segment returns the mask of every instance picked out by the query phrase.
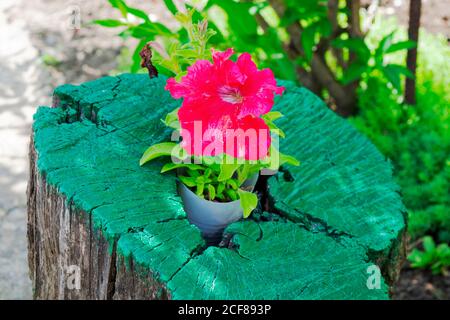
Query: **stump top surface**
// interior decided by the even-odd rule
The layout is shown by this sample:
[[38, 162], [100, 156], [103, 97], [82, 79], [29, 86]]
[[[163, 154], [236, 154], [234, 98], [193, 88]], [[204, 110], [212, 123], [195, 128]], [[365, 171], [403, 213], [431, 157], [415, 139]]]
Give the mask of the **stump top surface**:
[[367, 284], [370, 266], [393, 257], [405, 226], [404, 209], [392, 178], [392, 167], [367, 139], [356, 132], [354, 128], [327, 108], [321, 100], [305, 89], [283, 82], [287, 89], [284, 95], [278, 99], [274, 108], [286, 115], [277, 122], [286, 133], [287, 138], [281, 141], [281, 151], [296, 156], [303, 164], [268, 180], [273, 208], [281, 217], [272, 221], [250, 219], [233, 224], [227, 230], [234, 244], [231, 248], [205, 247], [198, 229], [188, 222], [176, 191], [175, 175], [160, 174], [161, 162], [155, 161], [143, 167], [139, 167], [139, 158], [149, 145], [168, 139], [170, 132], [159, 120], [179, 105], [164, 89], [165, 77], [149, 80], [147, 75], [124, 74], [117, 77], [106, 77], [77, 86], [65, 85], [55, 89], [55, 108], [41, 107], [36, 114], [33, 132], [39, 171], [46, 176], [46, 181], [83, 212], [91, 216], [92, 223], [108, 240], [117, 241], [117, 251], [147, 269], [166, 287], [173, 299], [383, 299], [388, 297], [388, 286], [382, 277], [379, 289], [368, 289]]

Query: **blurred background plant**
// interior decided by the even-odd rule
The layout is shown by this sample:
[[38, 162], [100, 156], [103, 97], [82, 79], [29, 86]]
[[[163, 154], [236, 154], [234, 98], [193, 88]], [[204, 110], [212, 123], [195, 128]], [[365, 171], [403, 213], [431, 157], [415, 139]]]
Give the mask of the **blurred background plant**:
[[185, 43], [197, 35], [187, 32], [189, 24], [194, 24], [198, 30], [205, 27], [203, 20], [208, 19], [208, 45], [218, 49], [232, 47], [238, 52], [250, 52], [260, 67], [270, 67], [278, 78], [291, 80], [307, 87], [323, 98], [333, 110], [344, 116], [349, 116], [352, 123], [373, 141], [384, 155], [391, 159], [409, 216], [408, 230], [415, 250], [408, 256], [412, 267], [432, 269], [436, 273], [446, 274], [450, 264], [447, 245], [450, 241], [450, 86], [449, 73], [450, 49], [444, 36], [430, 34], [422, 30], [419, 38], [417, 68], [415, 75], [415, 106], [404, 103], [405, 77], [413, 78], [415, 74], [406, 67], [406, 52], [417, 47], [414, 41], [409, 40], [406, 28], [400, 27], [395, 20], [380, 16], [377, 11], [379, 1], [335, 0], [276, 0], [264, 1], [256, 0], [238, 1], [230, 0], [188, 1], [185, 6], [182, 1], [164, 0], [167, 9], [174, 15], [176, 23], [157, 22], [147, 12], [128, 6], [124, 0], [109, 0], [110, 4], [121, 12], [122, 18], [117, 20], [109, 19], [93, 21], [101, 26], [120, 29], [118, 35], [123, 38], [136, 38], [139, 44], [134, 48], [124, 48], [119, 58], [119, 66], [116, 72], [141, 72], [139, 52], [147, 42], [153, 41], [156, 54], [155, 64], [161, 74], [174, 75], [176, 67], [207, 54], [207, 46], [200, 52], [190, 52]]
[[[346, 116], [357, 114], [357, 89], [363, 78], [377, 71], [399, 91], [401, 76], [413, 76], [403, 65], [390, 63], [388, 57], [393, 53], [414, 47], [416, 43], [408, 40], [393, 43], [394, 33], [388, 34], [379, 42], [370, 47], [364, 39], [368, 33], [361, 28], [360, 1], [318, 0], [297, 1], [293, 0], [273, 0], [267, 1], [253, 0], [241, 1], [227, 0], [191, 1], [186, 6], [180, 1], [164, 0], [165, 4], [178, 22], [178, 28], [171, 28], [159, 22], [152, 22], [144, 11], [128, 6], [124, 0], [109, 0], [110, 4], [121, 12], [123, 18], [119, 20], [107, 19], [94, 22], [106, 27], [123, 27], [119, 35], [126, 38], [131, 37], [137, 38], [139, 42], [132, 55], [130, 70], [136, 73], [140, 67], [139, 52], [148, 41], [155, 41], [162, 46], [172, 59], [176, 60], [186, 56], [198, 57], [198, 53], [192, 52], [184, 46], [198, 34], [189, 32], [189, 24], [193, 24], [202, 29], [201, 21], [205, 18], [209, 20], [210, 36], [209, 45], [219, 49], [232, 47], [238, 52], [250, 52], [260, 66], [271, 68], [279, 78], [298, 81], [320, 96], [327, 97], [328, 103], [339, 113]], [[163, 73], [170, 75], [174, 70], [167, 70], [167, 64], [161, 63], [161, 59], [156, 61]]]

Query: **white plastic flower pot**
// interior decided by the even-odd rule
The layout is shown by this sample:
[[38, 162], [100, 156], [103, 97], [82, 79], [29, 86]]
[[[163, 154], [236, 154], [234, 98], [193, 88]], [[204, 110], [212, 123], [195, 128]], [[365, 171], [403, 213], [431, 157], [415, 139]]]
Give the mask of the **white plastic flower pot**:
[[262, 176], [272, 176], [276, 174], [277, 174], [278, 170], [268, 169], [269, 168], [265, 168], [260, 171], [260, 172]]
[[[203, 237], [205, 238], [207, 245], [215, 245], [220, 242], [224, 229], [230, 224], [237, 221], [243, 217], [243, 211], [240, 204], [240, 200], [229, 202], [218, 202], [206, 200], [199, 197], [181, 182], [179, 180], [178, 185], [178, 192], [182, 199], [184, 207], [188, 220], [202, 231]], [[252, 192], [258, 177], [257, 174], [242, 184], [241, 188]]]

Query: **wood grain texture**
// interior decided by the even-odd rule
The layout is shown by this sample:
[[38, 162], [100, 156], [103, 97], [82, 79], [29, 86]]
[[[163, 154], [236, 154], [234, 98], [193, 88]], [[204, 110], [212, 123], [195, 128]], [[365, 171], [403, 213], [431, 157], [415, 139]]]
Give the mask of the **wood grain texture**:
[[[142, 153], [150, 144], [169, 139], [170, 131], [159, 121], [165, 114], [180, 105], [164, 90], [165, 78], [148, 79], [146, 75], [123, 75], [116, 77], [106, 77], [77, 86], [67, 85], [55, 89], [53, 108], [42, 107], [36, 112], [30, 149], [30, 179], [28, 189], [28, 222], [29, 262], [36, 299], [187, 299], [386, 299], [402, 256], [401, 247], [405, 223], [402, 204], [391, 176], [391, 167], [375, 148], [346, 122], [333, 114], [310, 92], [286, 82], [287, 92], [276, 103], [276, 108], [288, 115], [278, 121], [289, 136], [281, 145], [282, 151], [293, 154], [302, 162], [302, 166], [269, 179], [271, 211], [232, 225], [226, 230], [229, 244], [223, 247], [206, 247], [198, 229], [187, 221], [180, 199], [176, 194], [175, 175], [159, 173], [162, 162], [155, 161], [143, 167], [137, 164]], [[385, 274], [379, 289], [372, 290], [367, 287], [367, 268], [378, 263]], [[79, 266], [81, 276], [81, 290], [70, 290], [67, 285], [69, 266]]]

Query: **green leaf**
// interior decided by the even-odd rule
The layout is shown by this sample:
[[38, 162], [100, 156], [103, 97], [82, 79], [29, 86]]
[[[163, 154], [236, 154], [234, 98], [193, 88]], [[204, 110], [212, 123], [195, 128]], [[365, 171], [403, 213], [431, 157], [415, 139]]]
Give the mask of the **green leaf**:
[[401, 80], [400, 75], [404, 75], [408, 77], [413, 77], [413, 75], [408, 69], [403, 66], [392, 64], [390, 64], [382, 68], [382, 72], [386, 77], [399, 92], [401, 89]]
[[226, 189], [225, 192], [232, 201], [238, 200], [238, 195], [235, 190], [231, 189]]
[[355, 38], [343, 39], [340, 38], [333, 40], [332, 45], [336, 48], [341, 49], [345, 48], [352, 52], [356, 53], [358, 59], [361, 63], [359, 64], [366, 64], [369, 60], [371, 55], [370, 50], [367, 46], [365, 42], [362, 38]]
[[202, 175], [196, 170], [192, 170], [188, 168], [187, 167], [187, 172], [189, 176], [198, 178], [199, 177]]
[[111, 5], [115, 8], [119, 9], [123, 17], [126, 17], [128, 12], [126, 3], [122, 0], [108, 0]]
[[280, 161], [280, 165], [287, 164], [285, 163], [295, 166], [299, 166], [300, 164], [300, 163], [295, 157], [281, 153], [280, 151], [279, 153]]
[[226, 200], [224, 195], [222, 194], [216, 194], [216, 199], [218, 199], [222, 201], [222, 202]]
[[243, 217], [246, 218], [250, 215], [252, 211], [256, 208], [258, 201], [257, 195], [254, 193], [250, 192], [240, 189], [237, 190], [240, 199], [240, 203], [243, 210]]
[[180, 175], [178, 175], [178, 177], [186, 186], [191, 187], [191, 188], [197, 186], [195, 177], [188, 177]]
[[276, 133], [278, 135], [283, 138], [285, 138], [285, 134], [283, 130], [281, 129], [276, 125], [273, 122], [267, 121], [266, 124], [272, 132]]
[[322, 36], [327, 37], [328, 37], [331, 35], [332, 31], [332, 27], [330, 21], [327, 19], [322, 19], [318, 21], [318, 27]]
[[220, 173], [218, 177], [218, 181], [226, 181], [232, 178], [233, 175], [240, 165], [241, 164], [233, 163], [231, 164], [225, 163], [229, 161], [227, 161], [227, 157], [224, 157], [223, 162], [225, 162], [220, 165]]
[[93, 23], [97, 24], [102, 26], [112, 28], [110, 27], [128, 26], [128, 24], [124, 22], [118, 20], [110, 19], [105, 19], [101, 20], [94, 20]]
[[237, 190], [239, 186], [238, 182], [237, 181], [233, 179], [229, 179], [226, 183], [228, 185], [234, 190]]
[[172, 33], [168, 28], [163, 25], [159, 23], [144, 23], [131, 28], [131, 33], [133, 37], [140, 39], [145, 39], [154, 38], [155, 35], [162, 36], [172, 37], [176, 37], [176, 34]]
[[284, 116], [281, 112], [277, 111], [272, 111], [263, 115], [262, 117], [264, 120], [272, 122]]
[[179, 108], [176, 108], [176, 109], [167, 114], [165, 119], [162, 122], [167, 126], [174, 129], [178, 130], [180, 129], [180, 125], [178, 117], [178, 114]]
[[394, 32], [391, 32], [391, 33], [384, 37], [380, 42], [378, 47], [375, 52], [375, 55], [377, 59], [381, 59], [383, 55], [384, 54], [385, 54], [392, 44], [392, 43]]
[[266, 169], [273, 170], [278, 170], [280, 166], [284, 164], [288, 164], [296, 166], [300, 166], [300, 163], [295, 157], [284, 154], [280, 152], [279, 151], [275, 146], [271, 145], [270, 148], [270, 161], [269, 165]]
[[397, 70], [393, 69], [388, 66], [386, 66], [383, 70], [384, 75], [385, 75], [388, 80], [393, 86], [393, 87], [399, 91], [401, 90], [401, 83], [400, 74]]
[[171, 162], [164, 165], [161, 170], [161, 173], [164, 173], [175, 169], [182, 168], [188, 168], [191, 170], [200, 170], [205, 169], [200, 165], [194, 164], [176, 163]]
[[397, 72], [403, 75], [404, 75], [409, 78], [414, 78], [414, 74], [407, 68], [405, 66], [394, 64], [388, 64], [389, 68], [397, 70]]
[[259, 171], [262, 166], [261, 164], [251, 164], [247, 162], [246, 162], [236, 171], [237, 173], [237, 185], [240, 186], [248, 179], [250, 178]]
[[207, 178], [203, 175], [202, 175], [196, 171], [195, 171], [198, 175], [196, 179], [196, 181], [197, 185], [202, 184], [206, 184], [212, 182], [212, 180], [208, 178]]
[[203, 174], [205, 178], [209, 178], [210, 177], [212, 173], [212, 169], [208, 167], [204, 172], [204, 174]]
[[274, 73], [278, 75], [278, 77], [284, 79], [293, 81], [297, 81], [297, 75], [295, 71], [295, 65], [293, 61], [291, 61], [283, 52], [283, 55], [279, 58], [275, 59], [271, 59], [268, 61], [268, 67], [273, 70]]
[[408, 40], [406, 41], [398, 42], [391, 45], [385, 52], [386, 54], [406, 49], [411, 49], [416, 47], [417, 45], [418, 44], [414, 41]]
[[450, 265], [450, 248], [447, 243], [443, 243], [436, 246], [435, 242], [431, 236], [424, 236], [422, 244], [425, 250], [421, 251], [415, 248], [408, 256], [408, 260], [411, 262], [411, 266], [415, 268], [430, 268], [434, 274], [444, 274], [444, 275], [448, 272], [447, 269]]
[[262, 117], [266, 124], [272, 132], [276, 133], [277, 134], [281, 137], [284, 138], [285, 136], [285, 134], [283, 130], [281, 129], [275, 124], [272, 122], [284, 116], [281, 112], [275, 111], [271, 111], [273, 112], [267, 112], [269, 113], [263, 115]]
[[344, 72], [343, 76], [341, 80], [344, 85], [350, 84], [351, 83], [361, 78], [362, 74], [368, 70], [368, 66], [356, 62], [352, 64], [344, 71]]
[[174, 3], [173, 4], [173, 0], [164, 0], [164, 2], [168, 10], [174, 15], [178, 12], [178, 11]]
[[254, 16], [250, 13], [250, 9], [255, 5], [253, 3], [245, 2], [237, 2], [230, 0], [209, 0], [207, 5], [216, 5], [222, 8], [226, 12], [227, 16], [227, 26], [231, 33], [240, 40], [243, 41], [243, 45], [246, 45], [245, 40], [254, 40], [257, 35], [257, 28], [258, 26]]
[[270, 147], [270, 161], [268, 167], [269, 170], [278, 170], [281, 164], [280, 163], [280, 154], [277, 148], [272, 144]]
[[181, 71], [183, 72], [179, 72], [175, 77], [175, 79], [178, 83], [181, 79], [181, 78], [185, 76], [186, 74], [187, 76], [187, 71]]
[[221, 196], [225, 189], [225, 183], [221, 182], [220, 182], [217, 187], [217, 191], [216, 189], [217, 193], [216, 191], [217, 196]]
[[208, 184], [207, 187], [208, 192], [209, 196], [209, 198], [210, 200], [214, 200], [216, 196], [216, 194], [214, 186], [212, 184]]
[[188, 58], [197, 58], [198, 56], [198, 54], [196, 50], [192, 49], [179, 49], [174, 53], [178, 56]]
[[128, 13], [132, 14], [133, 15], [142, 19], [148, 23], [151, 23], [151, 21], [148, 16], [145, 12], [139, 9], [134, 8], [130, 7], [127, 7]]
[[122, 0], [108, 0], [113, 7], [119, 9], [121, 13], [124, 17], [126, 17], [128, 13], [140, 18], [147, 22], [151, 22], [148, 16], [145, 12], [141, 10], [136, 8], [130, 7]]
[[301, 41], [302, 45], [307, 61], [311, 61], [313, 53], [313, 50], [315, 43], [316, 25], [312, 25], [305, 28], [302, 32], [301, 37]]
[[164, 142], [162, 143], [156, 144], [152, 146], [151, 146], [145, 151], [140, 160], [140, 164], [141, 166], [147, 162], [159, 157], [164, 156], [171, 156], [172, 154], [173, 149], [178, 145], [174, 142]]
[[199, 196], [203, 197], [204, 185], [203, 183], [197, 183], [196, 188], [197, 186], [196, 190], [196, 194]]
[[430, 252], [435, 250], [436, 248], [435, 242], [434, 241], [432, 237], [428, 236], [427, 236], [423, 238], [423, 246], [425, 250], [425, 251]]

